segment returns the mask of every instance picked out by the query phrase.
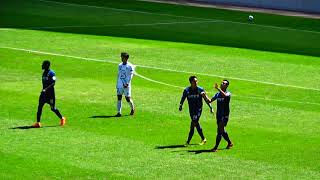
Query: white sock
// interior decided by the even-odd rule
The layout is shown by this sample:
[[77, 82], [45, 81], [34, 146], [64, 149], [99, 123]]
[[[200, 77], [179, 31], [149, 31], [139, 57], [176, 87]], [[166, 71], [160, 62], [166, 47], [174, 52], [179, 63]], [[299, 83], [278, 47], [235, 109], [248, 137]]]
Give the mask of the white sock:
[[117, 107], [118, 113], [122, 114], [121, 113], [122, 105], [122, 101], [120, 100], [119, 99], [117, 103]]
[[129, 102], [128, 102], [131, 108], [132, 111], [134, 108], [134, 104], [131, 98]]

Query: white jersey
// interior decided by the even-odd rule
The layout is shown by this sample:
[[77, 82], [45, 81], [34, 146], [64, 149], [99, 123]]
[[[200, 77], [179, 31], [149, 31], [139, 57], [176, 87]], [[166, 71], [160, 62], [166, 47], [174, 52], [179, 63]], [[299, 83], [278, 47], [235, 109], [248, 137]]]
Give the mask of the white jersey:
[[134, 71], [134, 67], [131, 63], [127, 62], [127, 64], [120, 63], [118, 67], [118, 75], [117, 84], [116, 88], [124, 88], [123, 84], [128, 84], [128, 87], [131, 87], [131, 80], [133, 76]]

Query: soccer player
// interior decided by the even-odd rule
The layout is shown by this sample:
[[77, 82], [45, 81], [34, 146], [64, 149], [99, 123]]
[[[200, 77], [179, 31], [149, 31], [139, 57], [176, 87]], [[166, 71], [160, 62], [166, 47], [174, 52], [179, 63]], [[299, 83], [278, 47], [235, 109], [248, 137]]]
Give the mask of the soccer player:
[[45, 103], [49, 104], [51, 108], [51, 109], [60, 119], [60, 125], [63, 126], [64, 126], [66, 122], [66, 118], [61, 115], [59, 111], [55, 106], [55, 92], [54, 87], [56, 80], [55, 72], [54, 71], [50, 69], [50, 61], [46, 60], [42, 62], [42, 69], [44, 70], [42, 76], [42, 82], [43, 88], [40, 95], [39, 100], [39, 102], [37, 114], [37, 122], [32, 127], [39, 128], [41, 127], [40, 121], [42, 112], [42, 109]]
[[188, 87], [184, 89], [183, 94], [181, 98], [179, 109], [179, 111], [182, 111], [182, 107], [185, 100], [187, 97], [189, 107], [189, 111], [191, 119], [190, 129], [187, 142], [186, 142], [185, 146], [189, 145], [194, 133], [195, 126], [202, 140], [199, 145], [204, 145], [206, 142], [206, 138], [204, 137], [202, 129], [199, 122], [202, 111], [203, 102], [202, 99], [206, 99], [205, 100], [208, 105], [212, 114], [213, 111], [210, 103], [210, 99], [207, 96], [203, 88], [198, 86], [198, 81], [196, 76], [190, 76], [189, 79], [191, 86]]
[[134, 66], [130, 63], [128, 62], [129, 56], [129, 54], [125, 52], [122, 52], [121, 55], [122, 64], [121, 62], [118, 67], [118, 71], [117, 86], [116, 85], [117, 91], [117, 100], [118, 98], [117, 107], [118, 112], [116, 116], [117, 117], [121, 117], [122, 101], [122, 96], [124, 93], [126, 101], [129, 103], [131, 110], [130, 115], [134, 115], [135, 111], [134, 103], [133, 102], [131, 98], [131, 82], [133, 75], [134, 70]]
[[216, 143], [212, 150], [210, 151], [216, 152], [222, 137], [228, 142], [226, 149], [229, 149], [233, 147], [233, 143], [231, 141], [225, 128], [226, 128], [229, 119], [229, 115], [230, 111], [229, 105], [231, 97], [231, 94], [227, 89], [229, 85], [229, 81], [227, 80], [223, 80], [219, 88], [217, 83], [215, 83], [214, 88], [218, 90], [219, 92], [214, 95], [211, 100], [211, 102], [217, 100], [217, 107], [216, 114], [217, 126], [218, 126], [217, 130]]

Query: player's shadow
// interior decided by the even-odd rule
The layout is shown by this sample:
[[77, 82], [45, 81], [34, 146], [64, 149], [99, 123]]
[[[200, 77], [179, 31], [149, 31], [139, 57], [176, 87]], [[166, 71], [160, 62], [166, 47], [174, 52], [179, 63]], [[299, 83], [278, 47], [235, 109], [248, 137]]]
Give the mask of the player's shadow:
[[[187, 152], [196, 154], [207, 153], [215, 153], [210, 149], [204, 149], [202, 150], [188, 150]], [[224, 150], [226, 149], [218, 149], [219, 151]]]
[[[166, 146], [156, 146], [155, 149], [170, 149], [179, 148], [183, 148], [188, 147], [188, 146], [182, 145], [168, 145]], [[198, 145], [196, 144], [189, 144], [189, 146], [191, 145]]]
[[93, 116], [88, 117], [91, 118], [119, 118], [127, 116], [130, 116], [128, 115], [123, 115], [119, 117], [118, 117], [115, 115], [95, 115]]
[[[8, 129], [20, 129], [24, 130], [29, 129], [38, 129], [32, 126], [16, 126], [18, 127], [13, 127]], [[60, 125], [54, 125], [50, 126], [43, 126], [40, 128], [46, 128], [57, 127]]]

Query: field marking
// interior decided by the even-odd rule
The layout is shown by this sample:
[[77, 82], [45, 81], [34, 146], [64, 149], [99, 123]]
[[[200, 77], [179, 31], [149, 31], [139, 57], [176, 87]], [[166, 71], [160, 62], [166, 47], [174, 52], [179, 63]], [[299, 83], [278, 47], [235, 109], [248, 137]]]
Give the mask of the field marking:
[[34, 50], [26, 49], [22, 48], [6, 47], [0, 47], [0, 48], [5, 49], [9, 49], [14, 50], [27, 52], [32, 53], [48, 55], [64, 57], [67, 57], [76, 59], [80, 59], [89, 61], [104, 62], [115, 64], [119, 64], [119, 62], [117, 62], [105, 60], [90, 58], [75, 56], [62, 54], [56, 53], [47, 52]]
[[185, 24], [189, 24], [204, 23], [208, 23], [217, 22], [220, 20], [213, 20], [209, 21], [183, 21], [169, 22], [165, 22], [147, 23], [131, 23], [127, 24], [111, 25], [83, 25], [61, 26], [52, 26], [34, 27], [25, 27], [23, 28], [34, 29], [55, 29], [74, 28], [90, 28], [109, 27], [121, 27], [140, 26], [151, 26], [162, 25], [166, 25]]
[[[140, 65], [136, 65], [137, 67], [141, 67], [146, 68], [159, 70], [173, 72], [188, 74], [194, 74], [212, 77], [224, 78], [242, 81], [252, 82], [255, 83], [271, 85], [276, 86], [293, 88], [300, 89], [318, 91], [320, 92], [320, 89], [303, 87], [304, 86], [299, 86], [283, 84], [267, 82], [263, 81], [253, 80], [243, 78], [229, 77], [219, 75], [202, 73], [193, 72], [187, 71], [183, 71], [171, 69], [164, 68], [152, 66]], [[105, 62], [115, 64], [119, 64], [119, 62], [114, 61], [97, 59], [93, 58], [89, 58], [63, 54], [55, 53], [40, 51], [27, 49], [21, 48], [8, 47], [4, 46], [0, 47], [0, 48], [4, 49], [8, 49], [20, 51], [29, 52], [40, 54], [52, 55], [55, 56], [66, 57], [84, 60], [91, 61], [101, 62]]]
[[[306, 102], [296, 101], [288, 100], [284, 100], [269, 98], [260, 97], [252, 96], [245, 96], [237, 95], [233, 94], [232, 96], [243, 98], [256, 99], [268, 101], [270, 101], [285, 102], [292, 103], [305, 104], [316, 105], [320, 105], [320, 103]], [[170, 84], [160, 81], [149, 78], [139, 74], [135, 70], [135, 75], [141, 78], [151, 82], [159, 84], [164, 85], [171, 87], [182, 89], [185, 89], [185, 87], [179, 86], [174, 85]]]
[[[135, 70], [134, 74], [139, 77], [148, 81], [159, 84], [171, 87], [182, 89], [184, 89], [184, 87], [174, 85], [159, 81], [149, 78], [139, 74], [136, 70]], [[137, 67], [139, 67], [138, 65]]]
[[216, 19], [201, 18], [195, 17], [181, 16], [169, 14], [159, 13], [154, 13], [150, 12], [133, 10], [116, 8], [105, 7], [99, 6], [87, 5], [70, 3], [60, 2], [56, 2], [48, 0], [37, 0], [41, 2], [60, 4], [63, 5], [72, 6], [85, 7], [89, 8], [104, 9], [120, 11], [127, 12], [132, 12], [144, 14], [151, 14], [155, 15], [172, 17], [185, 18], [195, 19], [202, 20], [211, 21], [216, 20], [216, 22], [224, 22], [238, 24], [254, 26], [266, 28], [280, 29], [283, 30], [298, 31], [312, 33], [320, 34], [320, 31], [305, 30], [301, 29], [297, 29], [285, 27], [281, 27], [269, 25], [264, 25], [249, 23], [245, 23], [241, 22], [231, 21]]
[[[27, 52], [32, 53], [50, 55], [54, 56], [67, 57], [77, 59], [79, 59], [89, 61], [101, 62], [115, 64], [119, 64], [119, 62], [113, 61], [104, 60], [92, 58], [81, 57], [77, 56], [67, 55], [55, 53], [41, 51], [25, 49], [24, 48], [4, 47], [0, 47], [0, 48], [5, 49], [9, 49], [14, 50]], [[283, 100], [268, 98], [259, 97], [245, 96], [234, 95], [232, 96], [247, 98], [263, 100], [268, 101], [288, 102], [291, 103], [308, 104], [315, 105], [320, 105], [320, 103], [307, 102], [295, 101], [287, 100]], [[184, 89], [184, 87], [179, 86], [170, 84], [152, 79], [139, 74], [136, 70], [134, 74], [141, 78], [151, 82], [160, 84], [181, 89]], [[139, 65], [135, 65], [136, 67], [151, 68], [161, 70], [166, 70], [166, 69], [148, 66]], [[186, 73], [183, 71], [179, 71], [167, 69], [168, 72], [169, 71], [171, 71], [181, 73]], [[197, 74], [201, 75], [198, 73], [194, 73], [192, 74]], [[260, 83], [264, 83], [266, 82], [262, 82]], [[303, 88], [305, 87], [301, 87], [299, 88]]]
[[17, 29], [14, 28], [0, 28], [0, 31], [13, 31]]
[[189, 74], [196, 74], [205, 76], [214, 77], [230, 79], [242, 81], [244, 81], [256, 83], [271, 85], [275, 86], [286, 87], [301, 89], [309, 90], [320, 91], [320, 89], [313, 88], [309, 88], [301, 86], [290, 85], [284, 84], [275, 83], [262, 81], [247, 79], [243, 78], [231, 77], [224, 76], [213, 74], [200, 73], [196, 72], [184, 71], [170, 69], [157, 67], [151, 66], [142, 65], [138, 65], [139, 67], [143, 67], [145, 68], [161, 70], [166, 71], [182, 73]]

